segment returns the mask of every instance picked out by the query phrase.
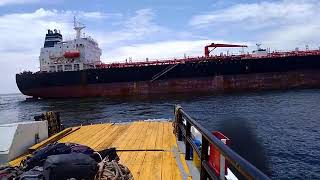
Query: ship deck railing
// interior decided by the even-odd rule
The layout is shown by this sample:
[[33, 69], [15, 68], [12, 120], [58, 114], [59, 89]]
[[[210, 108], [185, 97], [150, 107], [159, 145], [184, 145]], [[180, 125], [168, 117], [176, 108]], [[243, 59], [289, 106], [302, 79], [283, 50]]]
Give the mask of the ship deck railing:
[[293, 57], [296, 56], [319, 56], [320, 54], [320, 48], [319, 50], [315, 50], [295, 51], [289, 51], [283, 52], [279, 51], [269, 52], [265, 55], [260, 55], [256, 56], [252, 54], [244, 54], [246, 53], [236, 55], [232, 54], [211, 55], [207, 57], [203, 56], [188, 57], [180, 58], [172, 58], [147, 60], [143, 61], [139, 61], [131, 62], [133, 61], [125, 62], [117, 62], [105, 64], [104, 63], [97, 65], [96, 64], [96, 68], [103, 68], [101, 69], [109, 68], [113, 68], [134, 67], [148, 66], [157, 65], [184, 64], [189, 62], [208, 61], [214, 61], [235, 60], [254, 59], [275, 58]]
[[[220, 178], [217, 174], [213, 168], [213, 166], [209, 164], [209, 148], [211, 144], [216, 147], [221, 155], [225, 158], [227, 164], [232, 166], [241, 175], [246, 179], [269, 179], [266, 175], [250, 163], [244, 159], [206, 129], [190, 116], [177, 104], [175, 107], [175, 130], [177, 137], [178, 141], [184, 141], [185, 147], [185, 159], [190, 161], [191, 157], [191, 147], [196, 154], [197, 154], [200, 160], [200, 180], [215, 179], [225, 179], [224, 166], [222, 165], [225, 163], [220, 161], [220, 169]], [[201, 135], [201, 152], [198, 148], [194, 141], [192, 132], [191, 131], [191, 127], [195, 128]]]

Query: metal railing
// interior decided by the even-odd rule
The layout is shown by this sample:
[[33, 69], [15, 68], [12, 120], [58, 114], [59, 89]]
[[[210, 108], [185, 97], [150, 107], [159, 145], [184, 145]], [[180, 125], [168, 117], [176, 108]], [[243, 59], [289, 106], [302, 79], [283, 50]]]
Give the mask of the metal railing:
[[[222, 156], [224, 156], [228, 164], [233, 166], [237, 171], [247, 179], [269, 179], [266, 175], [251, 164], [231, 149], [225, 144], [206, 129], [195, 120], [187, 114], [185, 112], [180, 105], [175, 105], [175, 132], [179, 141], [185, 140], [185, 159], [190, 161], [191, 157], [190, 150], [191, 152], [191, 146], [198, 155], [201, 161], [200, 178], [202, 180], [207, 180], [207, 178], [212, 179], [216, 179], [220, 178], [224, 179], [224, 177], [218, 177], [215, 172], [213, 168], [209, 163], [209, 146], [212, 145], [216, 147]], [[192, 138], [191, 130], [191, 126], [198, 130], [202, 137], [201, 152], [198, 149]]]

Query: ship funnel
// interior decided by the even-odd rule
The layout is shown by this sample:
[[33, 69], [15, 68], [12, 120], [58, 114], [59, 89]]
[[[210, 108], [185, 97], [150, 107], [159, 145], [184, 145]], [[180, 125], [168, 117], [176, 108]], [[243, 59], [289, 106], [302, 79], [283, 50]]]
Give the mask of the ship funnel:
[[49, 29], [48, 30], [48, 31], [45, 37], [44, 48], [50, 47], [54, 47], [55, 44], [59, 42], [62, 42], [63, 40], [63, 38], [61, 34], [60, 35], [60, 31], [59, 34], [57, 29], [53, 29], [55, 30], [53, 31]]

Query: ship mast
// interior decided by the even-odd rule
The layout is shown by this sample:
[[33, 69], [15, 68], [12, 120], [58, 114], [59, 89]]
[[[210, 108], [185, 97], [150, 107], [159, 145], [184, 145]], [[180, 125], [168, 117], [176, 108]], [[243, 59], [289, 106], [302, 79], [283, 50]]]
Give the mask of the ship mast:
[[81, 34], [81, 30], [85, 28], [85, 26], [79, 22], [78, 23], [75, 16], [74, 18], [74, 29], [76, 32], [76, 39], [80, 39]]

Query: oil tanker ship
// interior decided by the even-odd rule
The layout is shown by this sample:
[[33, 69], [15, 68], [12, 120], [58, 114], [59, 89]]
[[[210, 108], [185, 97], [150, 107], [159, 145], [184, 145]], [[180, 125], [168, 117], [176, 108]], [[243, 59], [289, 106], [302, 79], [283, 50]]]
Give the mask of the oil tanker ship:
[[59, 30], [48, 30], [45, 39], [44, 45], [41, 49], [39, 58], [40, 66], [40, 71], [36, 72], [23, 72], [16, 75], [16, 82], [19, 89], [23, 94], [36, 98], [61, 98], [80, 97], [113, 96], [147, 95], [152, 94], [175, 93], [188, 93], [192, 92], [207, 93], [215, 93], [279, 89], [304, 88], [320, 88], [320, 50], [299, 50], [284, 52], [272, 52], [262, 49], [258, 46], [257, 50], [250, 53], [238, 55], [209, 55], [213, 49], [221, 47], [247, 47], [243, 45], [223, 44], [216, 44], [212, 43], [204, 48], [204, 56], [155, 61], [115, 63], [105, 64], [100, 61], [101, 51], [96, 41], [90, 37], [85, 37], [81, 35], [81, 30], [85, 27], [74, 20], [74, 28], [76, 32], [76, 39], [65, 42]]

